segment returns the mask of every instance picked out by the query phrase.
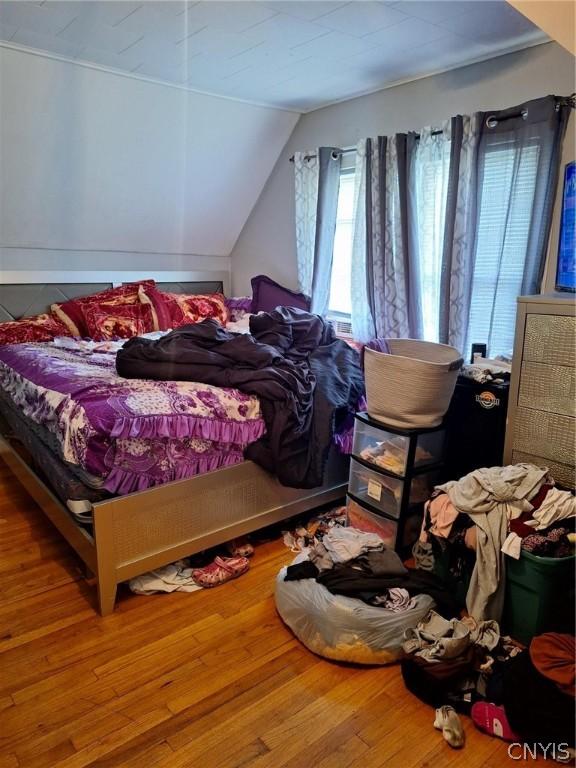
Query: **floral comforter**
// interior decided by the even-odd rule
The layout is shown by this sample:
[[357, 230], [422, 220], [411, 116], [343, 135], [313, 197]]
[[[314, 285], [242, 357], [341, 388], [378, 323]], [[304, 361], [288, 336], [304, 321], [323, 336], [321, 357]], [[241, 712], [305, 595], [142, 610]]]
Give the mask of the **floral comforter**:
[[79, 466], [94, 478], [94, 484], [116, 494], [124, 494], [242, 462], [246, 446], [260, 437], [266, 432], [258, 398], [238, 391], [189, 382], [125, 379], [118, 376], [115, 369], [115, 355], [119, 345], [67, 341], [62, 345], [56, 343], [31, 343], [0, 347], [0, 385], [27, 417], [47, 428], [56, 436], [63, 460]]

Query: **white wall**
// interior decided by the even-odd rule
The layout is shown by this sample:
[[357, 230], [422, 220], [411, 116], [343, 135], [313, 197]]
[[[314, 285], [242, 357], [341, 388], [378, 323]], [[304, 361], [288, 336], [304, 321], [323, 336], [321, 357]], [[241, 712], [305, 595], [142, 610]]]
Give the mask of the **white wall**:
[[163, 269], [227, 268], [232, 247], [299, 116], [294, 113], [213, 97], [7, 48], [0, 48], [0, 266], [4, 269], [94, 269], [124, 268]]
[[[249, 292], [250, 276], [263, 272], [292, 288], [297, 288], [297, 278], [294, 227], [293, 168], [288, 158], [297, 150], [312, 150], [320, 145], [351, 146], [366, 137], [419, 129], [427, 125], [434, 125], [455, 114], [506, 107], [548, 94], [568, 95], [575, 91], [575, 58], [554, 42], [406, 84], [308, 113], [302, 117], [278, 161], [232, 252], [232, 270], [233, 290], [236, 295]], [[565, 144], [564, 162], [574, 158], [574, 115], [569, 128], [570, 137]]]

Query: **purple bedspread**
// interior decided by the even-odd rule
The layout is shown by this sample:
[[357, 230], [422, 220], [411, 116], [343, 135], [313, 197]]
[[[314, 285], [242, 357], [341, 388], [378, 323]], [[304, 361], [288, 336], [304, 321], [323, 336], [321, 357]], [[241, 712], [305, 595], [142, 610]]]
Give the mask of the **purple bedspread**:
[[95, 351], [80, 342], [76, 348], [61, 347], [51, 343], [30, 343], [0, 347], [0, 386], [27, 416], [50, 430], [58, 438], [63, 460], [79, 466], [94, 477], [96, 483], [113, 493], [124, 494], [238, 463], [243, 460], [245, 448], [264, 434], [265, 430], [258, 398], [238, 391], [190, 382], [125, 379], [118, 376], [115, 369], [115, 344], [108, 345], [109, 351]]

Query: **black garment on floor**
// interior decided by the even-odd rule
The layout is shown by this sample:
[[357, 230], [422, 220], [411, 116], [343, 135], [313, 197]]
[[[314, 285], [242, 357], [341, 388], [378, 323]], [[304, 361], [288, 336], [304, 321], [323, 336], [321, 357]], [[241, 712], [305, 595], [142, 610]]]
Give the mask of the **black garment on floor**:
[[430, 572], [419, 570], [409, 570], [406, 576], [390, 577], [385, 577], [373, 575], [357, 570], [354, 566], [355, 561], [350, 561], [343, 566], [335, 566], [332, 570], [322, 571], [317, 578], [318, 583], [322, 584], [332, 593], [357, 598], [369, 603], [375, 596], [383, 594], [388, 589], [397, 587], [406, 589], [411, 596], [422, 594], [428, 594], [434, 599], [439, 613], [446, 618], [450, 619], [458, 616], [462, 606], [443, 585], [440, 579]]
[[404, 565], [400, 557], [393, 549], [386, 548], [382, 550], [371, 550], [360, 556], [355, 559], [354, 563], [362, 568], [363, 571], [374, 576], [397, 577], [406, 575], [409, 571]]
[[472, 704], [482, 699], [477, 692], [478, 673], [474, 669], [474, 655], [470, 648], [468, 653], [464, 656], [456, 659], [438, 660], [432, 664], [427, 660], [412, 654], [401, 660], [401, 672], [405, 686], [411, 693], [431, 707], [437, 708], [446, 704], [450, 704], [461, 714], [469, 715]]
[[527, 650], [503, 664], [502, 701], [511, 728], [527, 743], [555, 744], [568, 743], [571, 748], [576, 745], [575, 731], [576, 709], [574, 698], [561, 692], [555, 683], [542, 675], [533, 664]]
[[308, 560], [288, 566], [286, 570], [284, 581], [294, 581], [306, 579], [316, 579], [319, 573], [319, 571], [315, 564]]
[[226, 331], [214, 320], [209, 319], [197, 324], [182, 326], [156, 341], [137, 337], [129, 339], [116, 356], [117, 373], [126, 378], [192, 381], [223, 387], [230, 387], [259, 397], [267, 434], [247, 447], [246, 456], [276, 475], [283, 486], [310, 488], [322, 485], [325, 465], [337, 423], [355, 409], [365, 389], [358, 353], [343, 341], [336, 338], [332, 326], [322, 318], [294, 308], [279, 307], [274, 311], [253, 316], [250, 321], [250, 334], [237, 334]]

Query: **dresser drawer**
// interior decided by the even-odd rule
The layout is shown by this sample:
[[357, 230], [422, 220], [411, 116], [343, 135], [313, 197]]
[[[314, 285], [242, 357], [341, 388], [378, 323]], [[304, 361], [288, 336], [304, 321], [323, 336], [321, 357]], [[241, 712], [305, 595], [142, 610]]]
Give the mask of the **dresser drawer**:
[[512, 447], [513, 451], [519, 451], [524, 453], [541, 457], [546, 460], [550, 459], [562, 464], [574, 465], [574, 449], [576, 437], [576, 419], [566, 416], [518, 407], [514, 427], [513, 443]]
[[569, 416], [576, 417], [576, 369], [562, 366], [523, 361], [522, 366], [518, 399], [518, 406]]
[[576, 318], [571, 316], [528, 314], [526, 318], [525, 333], [522, 357], [524, 361], [538, 362], [567, 367], [573, 367], [576, 363]]

